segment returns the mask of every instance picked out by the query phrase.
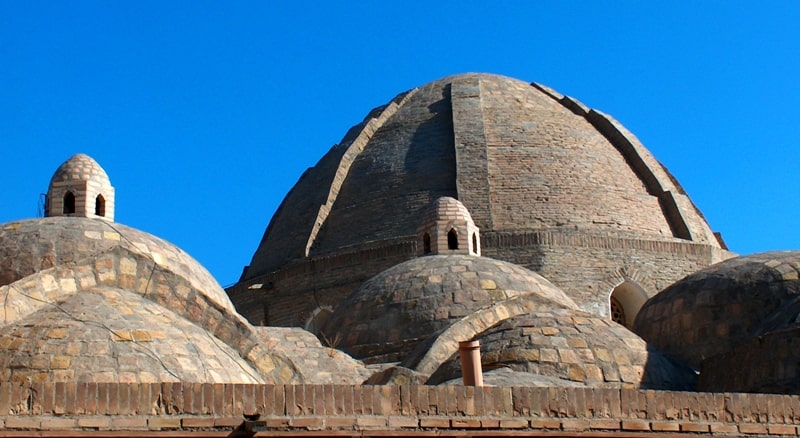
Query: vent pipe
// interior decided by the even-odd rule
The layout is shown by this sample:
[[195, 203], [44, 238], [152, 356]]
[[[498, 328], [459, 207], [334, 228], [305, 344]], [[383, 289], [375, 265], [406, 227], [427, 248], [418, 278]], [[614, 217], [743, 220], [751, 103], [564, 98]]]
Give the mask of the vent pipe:
[[480, 342], [476, 340], [474, 341], [459, 341], [459, 350], [462, 372], [463, 385], [467, 386], [483, 386], [483, 381], [480, 352]]

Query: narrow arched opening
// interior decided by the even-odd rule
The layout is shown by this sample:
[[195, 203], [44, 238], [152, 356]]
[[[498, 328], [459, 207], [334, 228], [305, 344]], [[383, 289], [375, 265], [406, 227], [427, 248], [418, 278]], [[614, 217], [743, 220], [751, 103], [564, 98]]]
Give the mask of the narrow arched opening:
[[75, 196], [72, 192], [68, 191], [64, 196], [63, 201], [63, 211], [62, 209], [63, 214], [75, 214]]
[[428, 233], [424, 233], [423, 238], [423, 253], [425, 254], [429, 254], [432, 252], [431, 247], [431, 238], [429, 234]]
[[647, 294], [643, 288], [635, 282], [631, 280], [626, 280], [613, 289], [609, 298], [609, 309], [612, 320], [628, 328], [632, 328], [636, 317], [648, 298]]
[[448, 247], [449, 250], [457, 250], [458, 248], [458, 236], [457, 232], [455, 228], [451, 228], [447, 235]]
[[106, 213], [106, 206], [104, 197], [100, 194], [96, 197], [95, 202], [95, 215], [99, 216], [104, 217]]
[[478, 250], [478, 246], [477, 233], [472, 233], [472, 252], [476, 254], [477, 254]]

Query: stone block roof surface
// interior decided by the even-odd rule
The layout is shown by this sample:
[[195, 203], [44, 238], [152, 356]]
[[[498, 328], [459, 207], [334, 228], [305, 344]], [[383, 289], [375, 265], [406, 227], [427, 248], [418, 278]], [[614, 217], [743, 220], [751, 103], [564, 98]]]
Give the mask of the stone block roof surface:
[[576, 304], [559, 289], [540, 276], [524, 268], [508, 263], [483, 257], [463, 255], [431, 255], [407, 261], [385, 271], [372, 278], [339, 305], [328, 320], [322, 332], [329, 338], [338, 340], [338, 346], [358, 358], [393, 355], [399, 360], [420, 341], [483, 309], [487, 309], [500, 302], [517, 298], [540, 302], [549, 307], [577, 308]]

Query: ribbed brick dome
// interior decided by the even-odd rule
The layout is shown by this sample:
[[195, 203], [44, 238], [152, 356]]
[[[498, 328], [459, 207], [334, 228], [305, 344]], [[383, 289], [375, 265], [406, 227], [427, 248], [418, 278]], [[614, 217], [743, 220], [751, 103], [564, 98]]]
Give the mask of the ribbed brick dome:
[[293, 259], [332, 253], [359, 245], [413, 235], [423, 209], [440, 196], [451, 196], [464, 204], [482, 233], [553, 229], [571, 229], [636, 238], [667, 240], [679, 239], [719, 246], [707, 224], [677, 183], [637, 140], [615, 120], [544, 87], [501, 76], [485, 74], [464, 74], [443, 78], [398, 96], [385, 106], [373, 110], [362, 124], [356, 126], [313, 167], [302, 176], [273, 218], [243, 280], [265, 274]]

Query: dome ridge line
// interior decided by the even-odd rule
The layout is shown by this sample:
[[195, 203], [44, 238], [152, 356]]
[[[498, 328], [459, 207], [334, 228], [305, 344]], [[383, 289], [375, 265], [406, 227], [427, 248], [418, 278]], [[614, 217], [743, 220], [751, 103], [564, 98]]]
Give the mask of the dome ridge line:
[[376, 131], [414, 95], [418, 87], [394, 97], [377, 116], [371, 118], [363, 127], [356, 138], [349, 145], [341, 158], [327, 196], [326, 203], [320, 206], [305, 248], [305, 256], [308, 257], [311, 249], [337, 198], [339, 191], [349, 172], [351, 166], [357, 157], [363, 150]]
[[[486, 132], [486, 122], [483, 104], [483, 94], [482, 80], [480, 76], [455, 77], [451, 84], [450, 93], [452, 112], [454, 147], [456, 166], [456, 190], [459, 200], [470, 209], [476, 224], [487, 229], [493, 229], [494, 223], [490, 199], [491, 188], [490, 183], [482, 185], [482, 181], [489, 181], [488, 147]], [[471, 113], [475, 114], [479, 120], [469, 119], [466, 115]]]
[[646, 156], [648, 152], [638, 144], [638, 140], [626, 130], [612, 117], [598, 110], [587, 107], [577, 100], [562, 94], [550, 88], [534, 82], [532, 86], [577, 115], [585, 119], [618, 150], [635, 174], [643, 183], [648, 193], [657, 198], [674, 237], [694, 241], [708, 240], [708, 236], [703, 236], [705, 230], [695, 230], [683, 215], [677, 198], [683, 195], [681, 187], [675, 187], [668, 175], [658, 175], [659, 170], [663, 172], [663, 167], [658, 162], [650, 163]]

